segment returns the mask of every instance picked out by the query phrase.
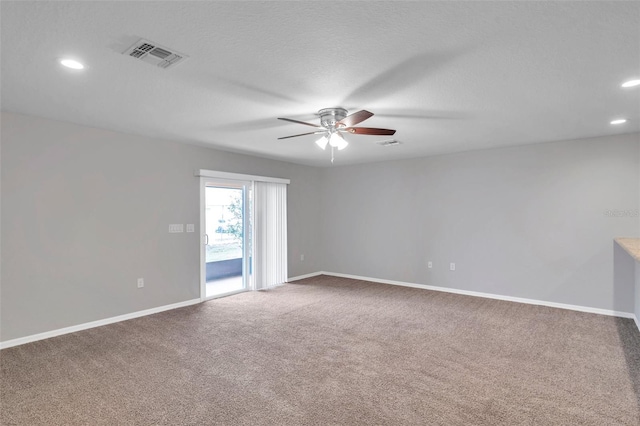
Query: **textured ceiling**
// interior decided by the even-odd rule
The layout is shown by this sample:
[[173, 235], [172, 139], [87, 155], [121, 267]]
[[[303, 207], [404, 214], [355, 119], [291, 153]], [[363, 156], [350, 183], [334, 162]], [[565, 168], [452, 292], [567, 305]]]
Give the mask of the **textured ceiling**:
[[[348, 135], [349, 148], [336, 153], [336, 165], [378, 161], [494, 147], [640, 131], [640, 88], [620, 89], [622, 81], [640, 77], [640, 2], [148, 2], [16, 2], [2, 1], [1, 6], [1, 109], [113, 130], [168, 139], [312, 165], [329, 166], [330, 153], [319, 149], [310, 136], [277, 141], [278, 137], [310, 131], [308, 127], [276, 120], [278, 116], [313, 121], [318, 109], [340, 105], [353, 112], [364, 108], [377, 114], [361, 125], [396, 129], [400, 146], [382, 147], [375, 143], [388, 137]], [[166, 71], [121, 54], [139, 38], [149, 39], [190, 56], [188, 60]], [[65, 55], [80, 58], [88, 67], [81, 72], [69, 71], [56, 62]], [[609, 120], [627, 116], [629, 123], [611, 127]]]

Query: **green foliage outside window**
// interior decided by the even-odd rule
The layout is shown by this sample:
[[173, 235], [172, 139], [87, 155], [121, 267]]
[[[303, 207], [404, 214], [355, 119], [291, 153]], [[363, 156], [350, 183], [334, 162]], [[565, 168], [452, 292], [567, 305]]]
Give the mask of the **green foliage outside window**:
[[242, 244], [243, 234], [243, 219], [242, 198], [240, 193], [233, 195], [232, 203], [226, 207], [232, 216], [230, 220], [228, 220], [225, 226], [224, 231], [234, 237], [234, 241], [240, 245]]

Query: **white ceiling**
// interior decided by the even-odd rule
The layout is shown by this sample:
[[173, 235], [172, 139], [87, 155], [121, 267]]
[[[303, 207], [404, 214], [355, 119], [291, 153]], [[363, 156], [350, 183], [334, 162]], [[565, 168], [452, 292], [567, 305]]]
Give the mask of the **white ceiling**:
[[[1, 2], [1, 109], [113, 130], [204, 145], [309, 165], [330, 166], [330, 153], [317, 148], [313, 135], [279, 141], [278, 137], [311, 131], [310, 127], [279, 121], [278, 116], [314, 122], [317, 109], [340, 105], [354, 112], [364, 108], [377, 114], [361, 126], [393, 128], [402, 145], [384, 148], [375, 143], [388, 137], [348, 135], [349, 148], [336, 153], [336, 165], [378, 161], [493, 147], [625, 133], [640, 131], [640, 88], [620, 89], [622, 81], [640, 77], [640, 2], [279, 2], [49, 2]], [[189, 55], [190, 59], [166, 71], [121, 54], [141, 37]], [[81, 59], [88, 67], [81, 72], [67, 70], [56, 62], [67, 55]], [[622, 126], [610, 126], [610, 120], [624, 116], [630, 121]]]

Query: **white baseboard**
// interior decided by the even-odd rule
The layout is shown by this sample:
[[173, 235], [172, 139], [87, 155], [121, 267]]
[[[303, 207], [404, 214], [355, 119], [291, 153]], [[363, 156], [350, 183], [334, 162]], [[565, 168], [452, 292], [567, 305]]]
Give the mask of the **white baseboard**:
[[0, 349], [3, 349], [53, 337], [71, 333], [92, 328], [136, 318], [187, 306], [200, 303], [200, 298], [158, 307], [135, 312], [118, 316], [90, 322], [37, 334], [1, 342], [0, 343]]
[[638, 326], [638, 320], [633, 313], [596, 308], [552, 302], [494, 294], [449, 288], [390, 280], [373, 278], [347, 274], [328, 272], [324, 271], [315, 275], [324, 275], [340, 277], [380, 283], [431, 290], [436, 291], [458, 294], [492, 299], [508, 301], [533, 305], [545, 306], [576, 311], [626, 318], [634, 318]]
[[303, 275], [288, 278], [287, 282], [290, 282], [299, 280], [312, 277], [318, 276], [326, 273], [319, 271], [320, 272], [315, 272]]
[[[520, 303], [558, 308], [590, 313], [634, 319], [636, 325], [640, 332], [640, 319], [632, 313], [551, 302], [486, 293], [442, 287], [398, 281], [323, 271], [288, 278], [288, 282], [290, 282], [322, 275], [341, 277], [379, 283], [409, 287], [492, 299], [510, 301]], [[196, 304], [201, 302], [200, 298], [135, 312], [118, 316], [54, 330], [11, 340], [0, 342], [0, 350], [40, 340], [123, 321]]]

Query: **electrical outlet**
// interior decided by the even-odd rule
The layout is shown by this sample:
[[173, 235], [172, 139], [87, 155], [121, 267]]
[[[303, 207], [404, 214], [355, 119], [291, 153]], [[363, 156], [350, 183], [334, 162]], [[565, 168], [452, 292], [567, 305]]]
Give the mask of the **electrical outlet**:
[[450, 263], [450, 271], [454, 271], [456, 270], [456, 266], [455, 263]]
[[144, 286], [144, 279], [142, 278], [138, 278], [137, 281], [137, 287], [139, 288], [143, 288]]
[[194, 224], [187, 224], [186, 228], [186, 232], [188, 233], [192, 233], [195, 232], [195, 228]]
[[427, 266], [430, 270], [433, 266], [432, 261], [428, 261]]
[[304, 261], [304, 254], [301, 254], [300, 257], [300, 261]]

